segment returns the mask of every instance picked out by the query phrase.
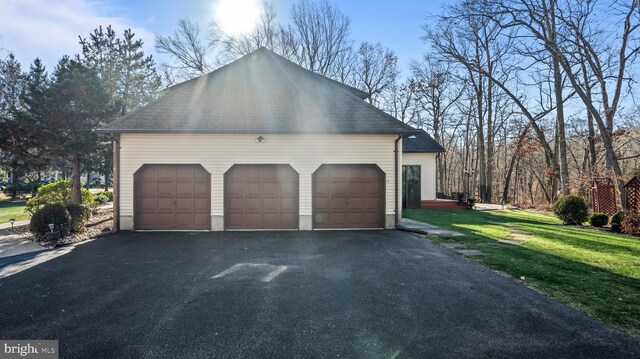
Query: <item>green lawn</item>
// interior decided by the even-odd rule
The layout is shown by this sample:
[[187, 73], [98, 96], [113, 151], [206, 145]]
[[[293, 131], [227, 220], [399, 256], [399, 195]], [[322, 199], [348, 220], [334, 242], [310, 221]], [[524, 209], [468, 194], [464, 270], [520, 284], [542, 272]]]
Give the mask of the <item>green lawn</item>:
[[8, 200], [0, 200], [0, 223], [8, 223], [10, 218], [14, 218], [16, 221], [28, 219], [30, 218], [28, 213], [24, 211], [25, 205], [25, 201], [16, 202], [12, 202]]
[[[494, 211], [488, 212], [453, 210], [403, 210], [404, 217], [424, 222], [463, 233], [465, 237], [445, 238], [435, 238], [433, 242], [454, 241], [462, 243], [468, 248], [478, 249], [488, 254], [470, 258], [496, 270], [507, 273], [516, 278], [525, 277], [525, 283], [535, 287], [552, 297], [576, 307], [604, 321], [615, 324], [636, 335], [640, 335], [640, 239], [596, 230], [561, 225], [557, 219], [549, 215], [526, 211]], [[480, 243], [494, 243], [500, 239], [510, 239], [525, 240], [519, 245], [506, 244], [498, 247], [485, 246]]]

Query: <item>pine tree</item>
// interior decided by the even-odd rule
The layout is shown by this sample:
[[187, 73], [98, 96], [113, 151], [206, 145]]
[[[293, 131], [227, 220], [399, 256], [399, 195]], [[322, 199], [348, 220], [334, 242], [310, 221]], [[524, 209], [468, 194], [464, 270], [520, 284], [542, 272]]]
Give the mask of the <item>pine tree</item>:
[[[135, 35], [130, 29], [125, 30], [122, 38], [118, 38], [110, 25], [104, 29], [100, 26], [91, 33], [88, 39], [80, 37], [80, 43], [82, 47], [81, 61], [86, 66], [93, 69], [102, 80], [107, 94], [113, 106], [117, 108], [113, 118], [106, 120], [109, 122], [117, 116], [121, 116], [140, 107], [156, 98], [159, 92], [161, 84], [161, 79], [156, 70], [155, 60], [150, 56], [145, 56], [143, 49], [143, 42], [139, 39], [134, 39]], [[87, 160], [85, 170], [105, 174], [105, 185], [106, 189], [111, 171], [113, 153], [109, 137], [103, 134], [95, 149], [91, 158]]]
[[73, 60], [65, 56], [58, 64], [55, 70], [53, 81], [44, 93], [45, 101], [45, 106], [32, 109], [33, 113], [41, 119], [41, 130], [39, 134], [39, 140], [42, 146], [50, 153], [64, 158], [71, 162], [72, 168], [72, 201], [77, 204], [81, 204], [80, 179], [82, 161], [90, 154], [95, 152], [100, 140], [94, 130], [102, 125], [113, 116], [114, 108], [100, 78], [94, 70], [87, 67], [77, 60]]

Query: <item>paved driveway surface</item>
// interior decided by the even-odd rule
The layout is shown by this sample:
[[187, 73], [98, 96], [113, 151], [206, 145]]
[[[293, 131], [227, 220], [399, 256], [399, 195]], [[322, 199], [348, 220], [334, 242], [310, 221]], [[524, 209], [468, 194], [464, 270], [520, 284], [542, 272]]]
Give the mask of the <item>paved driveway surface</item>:
[[122, 233], [79, 246], [68, 254], [0, 280], [0, 339], [60, 339], [61, 357], [96, 358], [203, 358], [352, 358], [499, 357], [576, 358], [580, 357], [627, 358], [640, 356], [640, 341], [556, 302], [512, 280], [496, 274], [409, 233], [393, 231], [320, 231], [312, 232], [142, 233]]

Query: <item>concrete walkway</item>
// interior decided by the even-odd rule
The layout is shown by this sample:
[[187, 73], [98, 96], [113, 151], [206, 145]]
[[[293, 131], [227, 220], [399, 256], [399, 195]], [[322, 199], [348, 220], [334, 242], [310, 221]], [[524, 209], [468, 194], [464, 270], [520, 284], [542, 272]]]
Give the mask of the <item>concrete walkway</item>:
[[424, 234], [430, 237], [449, 237], [462, 236], [461, 233], [448, 230], [432, 225], [422, 222], [416, 221], [411, 219], [403, 218], [397, 226], [397, 228], [403, 230], [417, 233]]
[[32, 241], [24, 234], [15, 233], [6, 228], [0, 230], [0, 258], [2, 258], [46, 250], [46, 248]]

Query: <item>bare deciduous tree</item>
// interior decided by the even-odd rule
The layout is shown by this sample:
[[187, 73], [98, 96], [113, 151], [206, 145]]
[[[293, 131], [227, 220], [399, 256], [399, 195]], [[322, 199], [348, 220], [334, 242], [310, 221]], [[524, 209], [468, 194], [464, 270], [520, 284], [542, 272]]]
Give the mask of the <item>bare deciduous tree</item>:
[[205, 74], [211, 71], [213, 67], [207, 58], [209, 52], [213, 43], [212, 41], [207, 42], [202, 35], [199, 25], [187, 19], [181, 19], [178, 24], [178, 29], [174, 32], [173, 36], [163, 36], [156, 33], [155, 40], [155, 48], [161, 54], [167, 54], [172, 58], [173, 62], [169, 64], [165, 63], [161, 66], [177, 71], [177, 75], [182, 78], [186, 79]]
[[355, 72], [357, 80], [357, 86], [362, 89], [369, 95], [368, 99], [370, 103], [377, 103], [376, 99], [379, 94], [392, 86], [395, 82], [398, 74], [397, 65], [397, 57], [393, 51], [387, 48], [383, 48], [380, 43], [374, 44], [363, 42], [360, 46], [357, 55], [355, 67]]
[[306, 68], [322, 75], [332, 78], [336, 78], [338, 59], [352, 46], [349, 39], [350, 29], [350, 19], [335, 6], [330, 4], [326, 0], [316, 3], [305, 0], [301, 0], [292, 6], [291, 13], [291, 23], [289, 31], [293, 34], [298, 48], [297, 55], [297, 62]]

